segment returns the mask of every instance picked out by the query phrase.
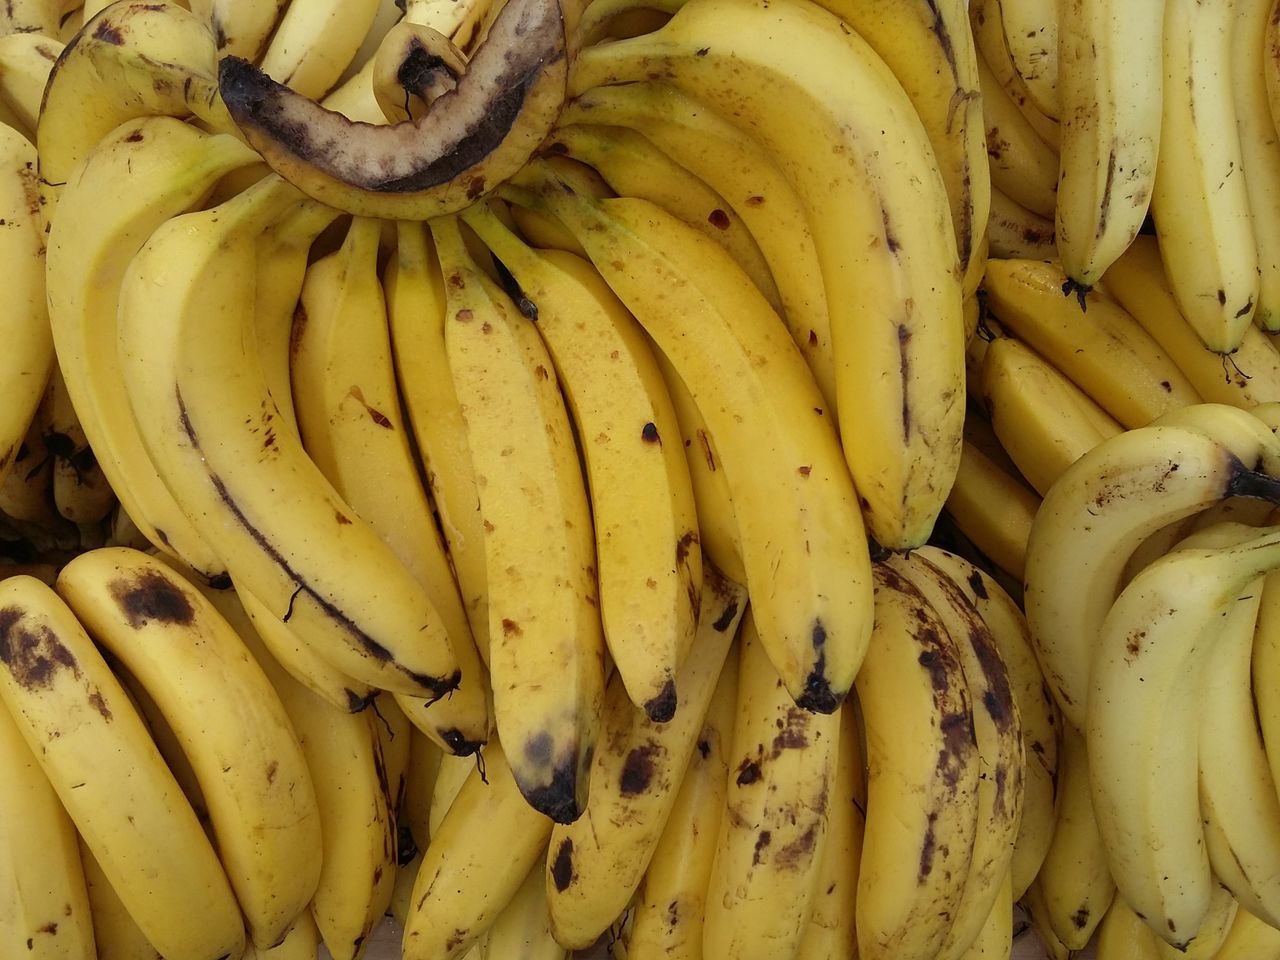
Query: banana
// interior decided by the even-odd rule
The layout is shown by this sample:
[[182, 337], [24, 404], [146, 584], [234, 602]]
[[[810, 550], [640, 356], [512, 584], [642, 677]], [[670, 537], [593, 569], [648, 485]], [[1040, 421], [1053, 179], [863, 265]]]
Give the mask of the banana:
[[291, 3], [285, 9], [262, 54], [260, 66], [267, 75], [309, 99], [319, 99], [333, 87], [352, 61], [374, 22], [379, 6], [378, 0], [314, 0], [297, 6]]
[[584, 481], [553, 363], [533, 324], [469, 256], [457, 220], [442, 218], [431, 222], [446, 290], [445, 347], [479, 493], [489, 598], [489, 638], [496, 727], [507, 745], [513, 775], [531, 804], [558, 822], [572, 822], [581, 812], [604, 687], [604, 645], [598, 604], [592, 524]]
[[1023, 476], [1043, 497], [1061, 474], [1082, 455], [1105, 440], [1122, 432], [1123, 428], [1093, 400], [1037, 354], [1019, 342], [1009, 338], [997, 338], [986, 349], [982, 373], [983, 397], [997, 436]]
[[678, 219], [643, 200], [621, 199], [593, 202], [544, 178], [536, 194], [586, 247], [596, 267], [664, 353], [706, 419], [724, 470], [734, 508], [748, 586], [763, 644], [789, 692], [800, 706], [830, 714], [850, 687], [866, 645], [871, 611], [866, 537], [849, 473], [839, 453], [835, 431], [822, 414], [822, 398], [800, 355], [772, 310], [725, 253]]
[[1200, 398], [1188, 380], [1148, 334], [1126, 312], [1095, 291], [1085, 294], [1085, 311], [1060, 293], [1065, 275], [1057, 264], [1023, 260], [997, 260], [990, 262], [984, 281], [988, 306], [1004, 327], [1050, 362], [1126, 428], [1141, 427], [1168, 410], [1198, 402]]
[[1156, 211], [1167, 148], [1179, 149], [1174, 141], [1182, 134], [1169, 115], [1169, 103], [1179, 95], [1173, 88], [1178, 81], [1161, 70], [1161, 54], [1171, 33], [1161, 34], [1166, 0], [1064, 0], [1060, 7], [1058, 67], [1061, 128], [1060, 159], [1055, 234], [1066, 280], [1063, 293], [1075, 290], [1084, 308], [1084, 295], [1137, 235], [1149, 207]]
[[0, 334], [7, 346], [0, 361], [0, 381], [6, 384], [6, 401], [0, 408], [0, 482], [13, 469], [17, 453], [30, 427], [45, 390], [55, 358], [46, 305], [45, 226], [38, 200], [35, 148], [17, 131], [0, 125], [0, 219], [8, 225], [0, 234], [0, 257], [7, 266], [7, 304], [0, 325]]
[[52, 37], [38, 33], [14, 33], [0, 37], [0, 99], [10, 110], [19, 124], [21, 133], [34, 142], [44, 90], [52, 67], [63, 49], [63, 44]]
[[732, 205], [703, 181], [658, 148], [642, 134], [628, 128], [579, 123], [558, 126], [551, 136], [548, 151], [569, 156], [596, 169], [616, 194], [648, 200], [680, 218], [725, 249], [734, 259], [773, 308], [781, 313], [781, 300], [768, 264], [755, 239]]
[[960, 468], [946, 504], [947, 515], [974, 544], [999, 567], [1021, 581], [1024, 572], [1026, 550], [1034, 518], [1040, 506], [1040, 498], [1018, 477], [1011, 475], [975, 446], [966, 441], [963, 446]]
[[477, 766], [479, 761], [474, 758], [465, 758], [450, 754], [443, 754], [438, 764], [428, 811], [429, 818], [427, 836], [434, 837], [448, 812], [471, 773]]
[[545, 874], [552, 929], [558, 942], [573, 949], [586, 949], [600, 937], [626, 908], [639, 886], [676, 803], [682, 773], [689, 765], [722, 668], [747, 602], [745, 589], [708, 568], [698, 619], [698, 636], [677, 677], [678, 705], [671, 721], [658, 724], [633, 707], [617, 676], [607, 690], [599, 741], [594, 756], [588, 801], [581, 817], [570, 825], [557, 824], [551, 834]]
[[[829, 310], [813, 235], [798, 195], [770, 153], [756, 140], [728, 120], [668, 83], [639, 82], [618, 86], [603, 86], [586, 90], [567, 105], [560, 122], [606, 124], [636, 130], [676, 162], [722, 195], [747, 227], [768, 264], [789, 330], [815, 377], [833, 417], [836, 399], [834, 362], [831, 351]], [[602, 3], [598, 0], [588, 8], [593, 10]]]
[[[1280, 687], [1275, 681], [1275, 671], [1280, 662], [1280, 575], [1268, 575], [1261, 593], [1262, 599], [1251, 651], [1252, 702], [1255, 706], [1257, 718], [1257, 729], [1261, 737], [1272, 782], [1280, 782], [1280, 749], [1276, 749], [1280, 741]], [[1252, 909], [1247, 902], [1244, 908]]]
[[14, 0], [6, 5], [0, 15], [0, 37], [11, 34], [27, 34], [38, 33], [48, 37], [57, 36], [64, 5], [63, 0]]
[[[277, 943], [313, 896], [320, 872], [320, 821], [309, 772], [286, 713], [268, 681], [232, 629], [198, 591], [156, 559], [126, 548], [106, 548], [82, 554], [61, 569], [55, 588], [99, 644], [118, 659], [156, 703], [190, 763], [210, 817], [222, 861], [254, 941], [261, 948]], [[236, 724], [212, 724], [210, 717], [235, 715]]]
[[1234, 443], [1235, 449], [1206, 436], [1203, 431], [1181, 426], [1156, 426], [1128, 431], [1101, 444], [1072, 465], [1055, 484], [1035, 517], [1027, 549], [1024, 598], [1028, 624], [1049, 686], [1068, 722], [1082, 728], [1089, 691], [1090, 664], [1100, 625], [1118, 592], [1127, 560], [1147, 537], [1174, 521], [1188, 517], [1228, 497], [1242, 495], [1275, 502], [1275, 481], [1255, 471], [1262, 448], [1260, 438], [1238, 435], [1232, 440], [1229, 422], [1224, 420], [1224, 439]]
[[876, 617], [871, 646], [858, 676], [857, 689], [865, 733], [868, 769], [867, 816], [855, 906], [859, 956], [869, 960], [935, 958], [950, 931], [972, 861], [978, 820], [980, 762], [971, 702], [956, 641], [920, 591], [893, 570], [876, 564]]
[[163, 960], [159, 952], [151, 945], [128, 912], [93, 855], [81, 837], [79, 848], [92, 919], [97, 960]]
[[534, 864], [510, 902], [498, 915], [484, 938], [481, 957], [496, 960], [566, 960], [568, 952], [553, 938], [547, 903], [547, 893], [541, 864]]
[[1158, 243], [1154, 237], [1138, 236], [1130, 246], [1109, 268], [1104, 277], [1107, 291], [1150, 335], [1176, 364], [1204, 400], [1248, 408], [1256, 404], [1280, 398], [1280, 355], [1266, 334], [1255, 328], [1245, 328], [1239, 349], [1225, 357], [1207, 348], [1181, 311], [1167, 281]]
[[[0, 697], [67, 811], [131, 916], [161, 954], [211, 960], [242, 952], [245, 942], [244, 926], [228, 880], [194, 814], [121, 687], [71, 611], [51, 589], [33, 578], [15, 575], [0, 582]], [[200, 911], [187, 909], [198, 902]]]
[[[1170, 287], [1185, 317], [1209, 349], [1223, 354], [1235, 351], [1251, 321], [1259, 298], [1259, 262], [1232, 88], [1232, 7], [1220, 4], [1201, 4], [1192, 0], [1166, 0], [1163, 27], [1163, 120], [1151, 205]], [[1131, 85], [1145, 93], [1155, 86], [1145, 71], [1143, 83]], [[1120, 58], [1127, 63], [1137, 62], [1127, 42]]]
[[999, 9], [1001, 24], [1012, 64], [1036, 107], [1049, 118], [1061, 117], [1059, 85], [1059, 29], [1062, 0], [1000, 0]]
[[444, 282], [435, 249], [423, 224], [402, 221], [397, 227], [397, 245], [386, 271], [384, 282], [395, 366], [402, 398], [423, 464], [477, 647], [487, 666], [490, 655], [487, 578], [485, 572], [484, 535], [475, 478], [461, 407], [451, 379], [444, 341], [446, 310]]
[[1209, 912], [1213, 884], [1206, 852], [1197, 786], [1195, 738], [1202, 699], [1198, 686], [1208, 649], [1222, 632], [1225, 618], [1250, 583], [1280, 564], [1280, 529], [1270, 528], [1233, 547], [1175, 550], [1137, 574], [1116, 599], [1102, 623], [1091, 667], [1086, 729], [1094, 809], [1109, 864], [1120, 894], [1161, 938], [1180, 949], [1193, 940]]
[[1122, 897], [1115, 897], [1099, 927], [1096, 943], [1097, 960], [1160, 960], [1161, 955], [1157, 945], [1159, 941], [1143, 921], [1135, 914]]
[[438, 610], [465, 680], [448, 697], [428, 704], [420, 698], [404, 698], [401, 704], [414, 722], [450, 752], [472, 754], [489, 737], [487, 680], [417, 466], [400, 409], [387, 326], [385, 301], [377, 270], [380, 221], [356, 219], [339, 250], [309, 266], [290, 340], [293, 395], [305, 450], [334, 488], [387, 544]]
[[798, 960], [835, 960], [856, 955], [857, 943], [853, 912], [849, 907], [856, 894], [865, 822], [866, 794], [864, 751], [855, 705], [847, 701], [841, 709], [837, 765], [828, 806], [828, 826], [817, 893], [809, 921], [795, 955]]
[[1043, 113], [1033, 99], [1026, 83], [1014, 65], [1004, 29], [1000, 0], [970, 0], [968, 13], [977, 53], [987, 64], [996, 80], [1022, 112], [1024, 116], [1044, 141], [1057, 151], [1060, 141], [1060, 125], [1058, 120]]
[[295, 920], [283, 939], [279, 944], [265, 948], [259, 948], [250, 944], [242, 960], [315, 960], [320, 947], [320, 935], [314, 919], [309, 910], [304, 910]]
[[0, 947], [7, 956], [44, 960], [95, 960], [96, 955], [90, 907], [75, 828], [14, 720], [0, 708], [0, 773], [6, 786], [5, 803], [0, 821]]
[[1263, 58], [1263, 67], [1270, 110], [1273, 122], [1280, 126], [1280, 93], [1280, 19], [1276, 19], [1274, 5], [1264, 33], [1265, 54]]
[[[48, 319], [70, 400], [99, 466], [133, 522], [152, 544], [181, 559], [207, 579], [221, 576], [226, 568], [186, 516], [153, 466], [132, 416], [116, 348], [118, 293], [130, 260], [157, 227], [196, 204], [223, 175], [255, 162], [254, 154], [233, 137], [205, 135], [191, 125], [166, 117], [129, 121], [108, 135], [70, 176], [49, 235], [48, 266]], [[123, 177], [133, 177], [130, 191], [117, 188]]]
[[1001, 890], [1002, 880], [1009, 872], [1023, 807], [1025, 758], [1022, 724], [1007, 667], [991, 632], [975, 606], [946, 572], [924, 557], [914, 554], [888, 559], [887, 566], [914, 586], [941, 620], [957, 650], [968, 689], [981, 772], [977, 790], [977, 829], [962, 896], [953, 914], [952, 925], [938, 952], [939, 958], [957, 958], [964, 954], [979, 936]]
[[[845, 451], [875, 540], [888, 549], [906, 549], [926, 540], [957, 468], [962, 418], [961, 277], [945, 187], [925, 131], [901, 86], [874, 51], [830, 14], [795, 1], [739, 3], [735, 0], [690, 0], [659, 32], [583, 49], [570, 75], [570, 92], [576, 94], [594, 85], [650, 78], [654, 72], [760, 138], [792, 180], [809, 215], [832, 315], [832, 343]], [[819, 155], [810, 148], [815, 142], [833, 146]]]
[[1074, 955], [1055, 935], [1047, 920], [1044, 898], [1038, 882], [1034, 882], [1020, 902], [1028, 917], [1030, 925], [1049, 960], [1070, 960]]
[[1057, 815], [1050, 842], [1035, 881], [1043, 907], [1044, 918], [1057, 941], [1072, 950], [1082, 949], [1089, 941], [1114, 900], [1120, 900], [1106, 860], [1107, 853], [1094, 812], [1090, 790], [1090, 763], [1083, 735], [1073, 727], [1064, 726], [1057, 770]]
[[19, 440], [11, 457], [12, 465], [0, 482], [0, 514], [10, 519], [30, 524], [46, 532], [55, 529], [59, 519], [53, 499], [52, 480], [52, 456], [44, 444], [43, 433], [38, 422], [33, 422], [24, 437]]
[[[652, 29], [656, 29], [683, 5], [684, 0], [588, 0], [582, 7], [569, 33], [569, 48], [575, 51], [599, 42], [604, 39], [617, 39], [638, 34], [634, 32], [625, 34], [619, 32], [641, 17], [663, 17]], [[644, 29], [638, 33], [651, 32]]]
[[116, 504], [116, 496], [108, 483], [84, 434], [72, 404], [60, 369], [56, 363], [50, 375], [46, 396], [39, 414], [45, 445], [52, 457], [54, 502], [60, 515], [81, 526], [99, 524]]
[[1058, 178], [1058, 153], [1039, 136], [995, 77], [984, 58], [978, 57], [978, 74], [992, 188], [1000, 191], [1011, 200], [1040, 217], [1053, 218], [1057, 202]]
[[595, 531], [600, 608], [606, 643], [633, 703], [645, 709], [656, 722], [670, 720], [676, 702], [675, 671], [692, 644], [702, 579], [702, 558], [688, 466], [677, 442], [679, 431], [673, 407], [646, 335], [589, 263], [563, 251], [536, 252], [525, 245], [487, 208], [473, 207], [464, 217], [497, 256], [516, 283], [511, 292], [520, 309], [535, 320], [563, 386], [584, 455]]
[[[266, 224], [309, 202], [288, 185], [271, 176], [216, 209], [167, 221], [130, 264], [121, 292], [119, 319], [120, 355], [125, 383], [148, 453], [185, 512], [226, 563], [232, 578], [252, 584], [254, 594], [337, 667], [360, 680], [397, 692], [438, 698], [456, 687], [461, 675], [439, 615], [422, 589], [371, 528], [353, 514], [290, 435], [274, 428], [276, 411], [252, 348], [253, 291], [255, 240]], [[345, 559], [338, 569], [332, 557]]]
[[429, 823], [432, 796], [440, 769], [443, 754], [439, 747], [415, 727], [410, 733], [410, 748], [404, 796], [402, 800], [399, 815], [401, 826], [407, 825], [416, 849], [425, 850], [431, 835]]
[[769, 958], [795, 955], [809, 925], [819, 890], [828, 836], [828, 808], [832, 800], [841, 730], [841, 713], [818, 714], [796, 706], [770, 663], [750, 613], [743, 618], [734, 729], [729, 755], [730, 778], [704, 907], [702, 952], [709, 957]]
[[[1215, 960], [1277, 960], [1280, 956], [1280, 930], [1259, 919], [1242, 907], [1236, 912], [1230, 927], [1215, 956]], [[1099, 960], [1108, 960], [1100, 955]]]
[[191, 11], [206, 20], [214, 37], [220, 55], [233, 55], [255, 60], [259, 58], [288, 4], [288, 0], [191, 0]]
[[489, 0], [406, 0], [404, 11], [404, 21], [431, 27], [450, 39], [461, 49], [470, 49], [478, 27], [490, 8]]
[[1016, 603], [994, 579], [958, 555], [933, 546], [925, 546], [914, 554], [942, 570], [972, 603], [987, 626], [1009, 674], [1011, 689], [1021, 726], [1025, 759], [1024, 778], [1024, 800], [1010, 867], [1012, 900], [1020, 900], [1041, 868], [1053, 834], [1059, 779], [1059, 718], [1052, 697], [1046, 689], [1024, 617]]
[[1007, 870], [988, 914], [977, 936], [968, 949], [961, 956], [963, 960], [1010, 960], [1013, 948], [1013, 916], [1012, 881]]
[[553, 821], [529, 806], [518, 786], [499, 741], [495, 738], [480, 752], [484, 766], [473, 770], [426, 848], [412, 894], [412, 907], [406, 922], [402, 949], [404, 960], [462, 957], [514, 899], [523, 881], [545, 851]]
[[987, 227], [987, 235], [990, 245], [991, 258], [1008, 259], [1052, 260], [1058, 258], [1053, 220], [1042, 217], [1016, 203], [994, 186], [991, 191], [990, 212]]
[[1217, 957], [1219, 948], [1233, 925], [1235, 917], [1239, 911], [1239, 905], [1220, 882], [1215, 882], [1211, 898], [1210, 910], [1195, 939], [1183, 950], [1157, 938], [1156, 947], [1161, 960], [1210, 960]]

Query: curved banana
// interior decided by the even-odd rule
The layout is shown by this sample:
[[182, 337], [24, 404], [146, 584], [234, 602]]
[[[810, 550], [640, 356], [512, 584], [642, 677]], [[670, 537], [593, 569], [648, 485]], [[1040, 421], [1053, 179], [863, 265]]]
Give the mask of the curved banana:
[[1127, 429], [1143, 426], [1168, 410], [1199, 402], [1200, 398], [1185, 376], [1147, 333], [1128, 314], [1098, 292], [1085, 293], [1086, 310], [1061, 294], [1065, 274], [1057, 264], [1026, 260], [992, 260], [984, 278], [988, 306], [1003, 326], [1049, 361]]
[[[1214, 956], [1216, 960], [1280, 960], [1280, 930], [1249, 913], [1247, 909], [1241, 907], [1236, 913], [1227, 934]], [[1098, 960], [1108, 960], [1100, 955]]]
[[[208, 580], [225, 574], [225, 568], [166, 487], [148, 455], [132, 415], [116, 346], [119, 291], [131, 258], [162, 223], [196, 205], [222, 176], [255, 162], [255, 155], [232, 136], [208, 136], [193, 126], [166, 116], [126, 122], [102, 140], [66, 183], [48, 239], [48, 317], [69, 396], [99, 466], [133, 522], [153, 545], [179, 558]], [[135, 177], [133, 189], [122, 191], [117, 188], [123, 177]]]
[[34, 142], [44, 90], [54, 63], [63, 50], [63, 44], [50, 36], [24, 32], [0, 36], [0, 100], [10, 109], [20, 126], [20, 131]]
[[1060, 141], [1060, 125], [1058, 119], [1046, 115], [1036, 104], [1023, 78], [1014, 64], [1005, 31], [1000, 0], [969, 0], [968, 14], [978, 54], [987, 64], [996, 80], [1022, 112], [1024, 116], [1044, 141], [1057, 151]]
[[598, 123], [635, 129], [675, 161], [722, 194], [750, 231], [768, 265], [780, 299], [782, 315], [823, 394], [828, 409], [834, 417], [836, 394], [829, 311], [813, 235], [801, 200], [772, 155], [752, 136], [675, 86], [655, 81], [596, 87], [584, 91], [565, 107], [561, 123]]
[[14, 0], [6, 5], [0, 15], [0, 37], [12, 34], [42, 34], [48, 37], [57, 36], [65, 4], [62, 0]]
[[[287, 5], [262, 54], [260, 67], [267, 75], [309, 99], [319, 99], [331, 89], [352, 61], [374, 22], [379, 6], [379, 0], [312, 0], [308, 3]], [[221, 48], [219, 52], [254, 59], [254, 55]]]
[[[1163, 29], [1163, 118], [1151, 205], [1170, 286], [1185, 317], [1209, 349], [1223, 354], [1235, 351], [1250, 323], [1259, 297], [1259, 262], [1237, 118], [1231, 83], [1233, 69], [1231, 35], [1234, 16], [1231, 5], [1199, 3], [1195, 0], [1166, 0], [1152, 7], [1165, 6]], [[1130, 89], [1146, 92], [1156, 87], [1147, 71], [1134, 75]], [[1139, 60], [1127, 41], [1118, 56], [1127, 64]]]
[[1055, 119], [1061, 117], [1061, 103], [1059, 89], [1059, 35], [1062, 0], [999, 0], [1000, 20], [1012, 64], [1036, 107], [1047, 116]]
[[420, 851], [425, 849], [430, 839], [430, 813], [432, 797], [444, 754], [439, 747], [415, 727], [410, 732], [410, 748], [404, 795], [398, 815], [401, 823], [407, 825], [415, 847]]
[[220, 55], [234, 55], [256, 60], [262, 55], [268, 40], [276, 29], [289, 0], [191, 0], [192, 11], [206, 20], [214, 37]]
[[1107, 858], [1119, 892], [1160, 937], [1179, 949], [1191, 942], [1208, 914], [1213, 885], [1205, 845], [1197, 784], [1197, 751], [1186, 747], [1196, 739], [1201, 701], [1199, 682], [1207, 656], [1228, 615], [1249, 584], [1280, 564], [1280, 528], [1258, 530], [1256, 537], [1232, 547], [1175, 550], [1138, 573], [1120, 594], [1102, 622], [1092, 665], [1086, 723], [1093, 803]]
[[1013, 883], [1007, 870], [1000, 884], [991, 908], [976, 937], [968, 949], [961, 956], [961, 960], [1007, 960], [1011, 957], [1013, 948], [1013, 911], [1015, 903], [1011, 895]]
[[6, 956], [45, 960], [95, 960], [97, 956], [90, 907], [75, 827], [15, 721], [0, 707], [0, 775], [5, 785], [5, 804], [0, 820], [0, 945]]
[[52, 482], [54, 502], [59, 514], [83, 528], [98, 524], [105, 519], [117, 502], [115, 494], [106, 480], [89, 445], [70, 400], [64, 378], [56, 363], [50, 375], [45, 398], [38, 412], [36, 421], [43, 433], [45, 445], [52, 459]]
[[748, 603], [745, 590], [708, 567], [694, 644], [677, 677], [678, 704], [672, 721], [658, 724], [633, 707], [617, 677], [607, 690], [600, 735], [591, 770], [591, 784], [586, 808], [575, 823], [556, 826], [551, 833], [545, 875], [552, 929], [558, 942], [573, 949], [587, 949], [623, 913], [639, 886], [675, 805], [683, 772], [688, 766], [731, 644]]
[[541, 864], [535, 863], [510, 902], [496, 917], [483, 939], [480, 957], [495, 960], [566, 960], [568, 952], [552, 935], [547, 903], [547, 893]]
[[[117, 658], [156, 703], [191, 764], [213, 826], [218, 851], [255, 943], [264, 948], [278, 942], [314, 894], [320, 873], [320, 820], [310, 774], [289, 720], [270, 683], [232, 629], [198, 591], [156, 558], [125, 548], [106, 548], [83, 553], [61, 569], [55, 588], [100, 645]], [[211, 724], [210, 717], [235, 715], [236, 724]]]
[[1008, 473], [979, 449], [966, 441], [963, 446], [960, 469], [946, 504], [947, 515], [975, 545], [999, 567], [1021, 581], [1024, 573], [1026, 550], [1033, 522], [1040, 505], [1040, 498], [1019, 478]]
[[[689, 0], [661, 31], [584, 49], [576, 59], [570, 80], [571, 94], [599, 84], [651, 78], [654, 71], [759, 137], [794, 183], [809, 214], [827, 292], [844, 449], [874, 538], [887, 549], [907, 549], [926, 541], [958, 466], [962, 409], [961, 277], [945, 187], [924, 128], [900, 85], [874, 51], [829, 13], [793, 0]], [[832, 150], [813, 151], [813, 143], [831, 144]]]
[[1058, 258], [1053, 220], [1042, 217], [1016, 203], [993, 186], [991, 196], [987, 233], [992, 258], [1009, 259], [1053, 260]]
[[143, 934], [123, 904], [84, 840], [80, 837], [79, 848], [92, 919], [94, 938], [98, 960], [165, 960]]
[[272, 176], [218, 208], [174, 219], [162, 226], [130, 264], [121, 292], [119, 317], [120, 357], [129, 398], [150, 456], [184, 511], [225, 562], [233, 578], [253, 585], [253, 593], [339, 669], [372, 685], [417, 696], [441, 697], [457, 686], [461, 675], [438, 613], [415, 580], [370, 527], [356, 517], [289, 434], [274, 428], [276, 410], [252, 348], [253, 284], [256, 239], [265, 226], [310, 201]]
[[1240, 909], [1238, 903], [1220, 881], [1216, 881], [1211, 896], [1210, 909], [1195, 939], [1184, 949], [1172, 946], [1163, 940], [1156, 938], [1156, 948], [1161, 960], [1217, 960], [1219, 949], [1229, 932]]
[[1099, 927], [1096, 943], [1097, 960], [1160, 960], [1159, 941], [1151, 930], [1133, 911], [1122, 897], [1115, 897]]
[[318, 929], [310, 910], [304, 910], [296, 919], [281, 942], [273, 946], [259, 949], [250, 943], [242, 960], [315, 960], [320, 948], [321, 941]]
[[1059, 21], [1060, 160], [1055, 235], [1067, 282], [1062, 291], [1083, 296], [1136, 236], [1150, 207], [1157, 208], [1165, 151], [1180, 134], [1167, 112], [1176, 80], [1162, 72], [1160, 64], [1168, 34], [1161, 33], [1166, 0], [1062, 0]]
[[[148, 940], [164, 955], [214, 960], [244, 951], [244, 924], [225, 873], [193, 812], [120, 685], [71, 611], [49, 587], [25, 575], [0, 580], [0, 697], [117, 894]], [[201, 905], [199, 912], [188, 909], [193, 902]]]
[[1057, 202], [1058, 178], [1058, 154], [1037, 133], [992, 73], [985, 59], [978, 57], [978, 68], [983, 118], [992, 189], [1000, 191], [1011, 200], [1040, 217], [1053, 218]]
[[488, 677], [476, 650], [459, 593], [407, 435], [395, 379], [385, 301], [377, 270], [381, 222], [356, 218], [339, 250], [308, 267], [290, 339], [292, 388], [304, 449], [341, 497], [384, 540], [438, 610], [464, 679], [449, 696], [429, 704], [420, 698], [404, 697], [401, 704], [415, 724], [452, 753], [471, 754], [487, 740], [489, 732]]
[[39, 211], [35, 148], [19, 132], [0, 125], [0, 218], [8, 225], [0, 234], [0, 257], [8, 267], [7, 302], [11, 305], [2, 312], [0, 334], [7, 346], [0, 360], [0, 382], [7, 384], [6, 402], [0, 408], [0, 481], [10, 472], [46, 389], [55, 358], [46, 305], [45, 222]]
[[1228, 497], [1242, 495], [1275, 502], [1278, 494], [1275, 481], [1257, 472], [1262, 438], [1231, 434], [1229, 421], [1224, 420], [1223, 439], [1236, 448], [1206, 436], [1204, 430], [1170, 425], [1131, 430], [1102, 443], [1073, 464], [1054, 486], [1035, 517], [1027, 550], [1024, 600], [1028, 623], [1049, 686], [1067, 720], [1081, 729], [1089, 696], [1089, 670], [1099, 628], [1117, 594], [1128, 559], [1147, 537], [1176, 520], [1186, 518]]
[[1184, 316], [1170, 288], [1156, 238], [1143, 235], [1136, 238], [1107, 271], [1104, 277], [1107, 292], [1136, 320], [1170, 357], [1205, 401], [1230, 404], [1244, 408], [1280, 398], [1280, 355], [1266, 334], [1255, 328], [1246, 328], [1238, 349], [1227, 358], [1208, 348]]
[[660, 723], [671, 719], [677, 703], [676, 671], [693, 643], [704, 571], [692, 490], [674, 409], [645, 333], [588, 262], [561, 251], [538, 252], [523, 244], [488, 207], [477, 205], [463, 216], [516, 281], [512, 294], [546, 344], [568, 402], [585, 461], [595, 538], [599, 606], [606, 644], [632, 702]]
[[1030, 927], [1036, 935], [1049, 960], [1071, 960], [1073, 954], [1057, 937], [1047, 919], [1043, 893], [1037, 880], [1031, 886], [1020, 902], [1028, 918]]
[[620, 199], [592, 202], [578, 194], [566, 194], [554, 179], [541, 179], [537, 196], [582, 242], [603, 276], [668, 358], [705, 417], [725, 471], [736, 518], [748, 584], [762, 641], [789, 692], [799, 705], [826, 713], [834, 711], [850, 688], [867, 642], [871, 617], [869, 558], [854, 490], [833, 429], [822, 414], [821, 395], [781, 322], [727, 254], [681, 221], [644, 200]]
[[597, 597], [595, 544], [584, 479], [552, 361], [533, 324], [470, 257], [457, 220], [441, 218], [431, 222], [446, 288], [445, 346], [479, 492], [489, 593], [489, 635], [495, 723], [505, 742], [514, 777], [531, 804], [558, 822], [572, 822], [581, 812], [604, 689], [604, 642]]
[[980, 764], [971, 703], [956, 640], [949, 635], [941, 618], [912, 584], [890, 568], [876, 564], [876, 620], [870, 648], [858, 676], [857, 691], [863, 715], [868, 767], [867, 816], [855, 907], [859, 956], [868, 960], [933, 960], [950, 933], [972, 861], [978, 821]]

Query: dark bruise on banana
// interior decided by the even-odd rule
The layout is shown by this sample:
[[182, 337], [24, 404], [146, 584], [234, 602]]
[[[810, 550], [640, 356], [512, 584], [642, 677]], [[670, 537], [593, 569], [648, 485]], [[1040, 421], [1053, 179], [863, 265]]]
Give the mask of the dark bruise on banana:
[[558, 0], [513, 0], [504, 7], [454, 88], [443, 92], [418, 120], [385, 126], [354, 122], [278, 84], [247, 60], [228, 56], [219, 63], [219, 88], [228, 111], [249, 142], [277, 173], [317, 199], [354, 214], [395, 219], [424, 219], [459, 211], [520, 170], [553, 126], [565, 99], [567, 68], [564, 25]]
[[[17, 606], [8, 606], [0, 610], [0, 659], [16, 684], [29, 691], [46, 690], [52, 688], [64, 671], [70, 673], [72, 678], [78, 680], [82, 678], [83, 672], [75, 655], [58, 636], [56, 631], [32, 612]], [[108, 723], [114, 719], [113, 713], [100, 689], [95, 684], [86, 694], [86, 702]]]

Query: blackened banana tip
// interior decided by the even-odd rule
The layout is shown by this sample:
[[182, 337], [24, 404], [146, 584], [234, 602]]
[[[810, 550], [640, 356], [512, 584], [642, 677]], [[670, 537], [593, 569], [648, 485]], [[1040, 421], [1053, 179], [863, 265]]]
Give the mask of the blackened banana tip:
[[668, 723], [674, 718], [677, 707], [677, 697], [674, 681], [669, 679], [658, 694], [644, 704], [645, 713], [653, 723]]

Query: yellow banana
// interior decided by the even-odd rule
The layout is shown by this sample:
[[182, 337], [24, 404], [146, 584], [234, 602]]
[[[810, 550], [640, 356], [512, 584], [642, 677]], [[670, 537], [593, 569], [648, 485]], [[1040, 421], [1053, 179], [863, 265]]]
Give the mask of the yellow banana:
[[34, 143], [44, 89], [51, 69], [63, 48], [63, 44], [49, 35], [22, 32], [0, 36], [0, 101], [8, 107], [19, 125], [18, 129]]
[[272, 78], [310, 99], [319, 99], [332, 88], [352, 61], [374, 22], [379, 6], [378, 0], [313, 0], [299, 5], [289, 4], [272, 33], [261, 58], [261, 69]]
[[1002, 259], [1018, 259], [1049, 260], [1058, 259], [1054, 223], [1051, 219], [1042, 217], [1016, 203], [998, 189], [993, 187], [987, 229], [991, 257]]
[[964, 442], [959, 473], [947, 501], [947, 512], [951, 519], [974, 544], [998, 566], [1019, 580], [1023, 577], [1027, 544], [1040, 500], [1022, 481], [1004, 470], [972, 444]]
[[[1214, 956], [1216, 960], [1277, 960], [1280, 956], [1280, 930], [1259, 919], [1242, 907], [1236, 913], [1227, 934]], [[1109, 960], [1100, 955], [1099, 960]]]
[[1096, 942], [1097, 960], [1159, 960], [1161, 955], [1157, 945], [1159, 940], [1121, 897], [1115, 897], [1099, 927]]
[[981, 99], [992, 188], [998, 190], [1014, 202], [1042, 218], [1053, 217], [1057, 201], [1058, 157], [1056, 151], [1039, 136], [992, 73], [984, 58], [978, 57], [978, 74], [982, 92]]
[[92, 918], [97, 960], [163, 960], [160, 953], [152, 946], [128, 912], [92, 853], [81, 838], [79, 847]]

